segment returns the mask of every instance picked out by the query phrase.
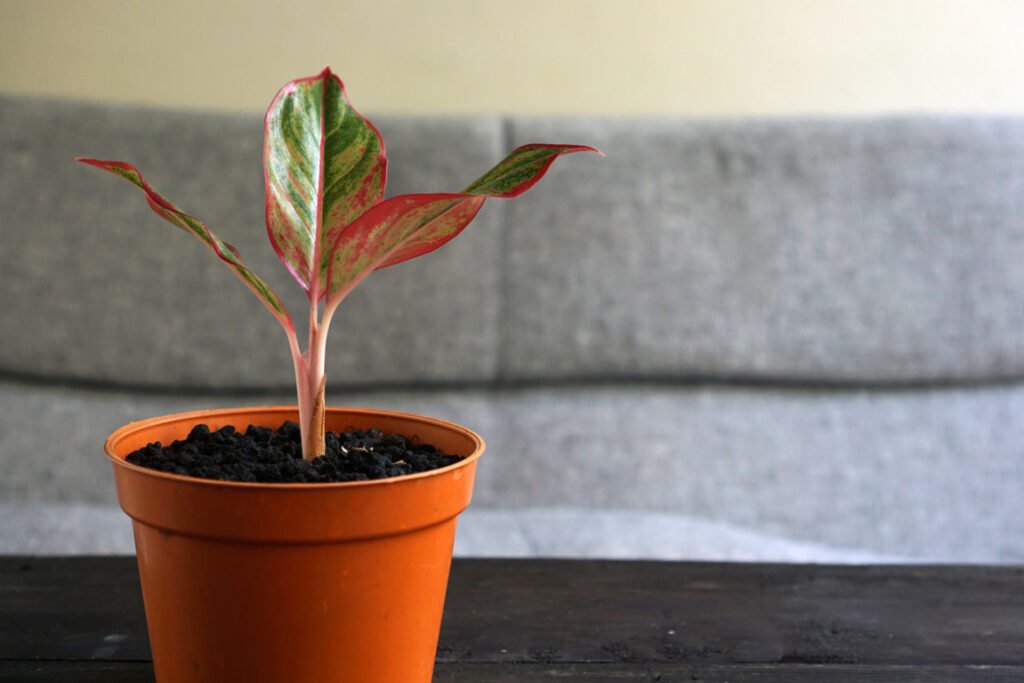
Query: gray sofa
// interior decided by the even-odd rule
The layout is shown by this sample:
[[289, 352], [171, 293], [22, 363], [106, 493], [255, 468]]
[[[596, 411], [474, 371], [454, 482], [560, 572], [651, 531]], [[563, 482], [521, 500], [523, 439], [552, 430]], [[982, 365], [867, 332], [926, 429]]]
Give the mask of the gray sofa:
[[[377, 117], [391, 158], [389, 192], [458, 190], [516, 145], [535, 140], [600, 146], [608, 156], [575, 155], [559, 161], [541, 184], [515, 202], [491, 201], [471, 228], [436, 254], [375, 274], [344, 305], [333, 326], [328, 361], [329, 403], [393, 408], [452, 419], [480, 431], [488, 441], [473, 504], [460, 523], [458, 554], [630, 557], [843, 562], [1021, 562], [1024, 547], [1024, 119], [939, 117], [824, 120], [693, 120]], [[300, 294], [269, 249], [262, 220], [261, 117], [135, 109], [0, 97], [0, 284], [6, 295], [0, 347], [0, 553], [132, 552], [128, 523], [118, 510], [101, 444], [108, 433], [127, 421], [188, 408], [294, 402], [287, 344], [272, 318], [211, 254], [148, 211], [140, 195], [120, 181], [70, 161], [77, 154], [132, 161], [163, 192], [238, 247], [252, 266], [302, 311]]]

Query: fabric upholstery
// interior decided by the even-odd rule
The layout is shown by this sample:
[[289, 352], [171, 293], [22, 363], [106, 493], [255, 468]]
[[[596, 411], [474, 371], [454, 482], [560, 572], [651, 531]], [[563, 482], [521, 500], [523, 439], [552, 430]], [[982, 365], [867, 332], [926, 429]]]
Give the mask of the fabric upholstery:
[[[943, 116], [822, 120], [607, 120], [374, 117], [388, 141], [391, 192], [459, 190], [517, 144], [534, 141], [593, 144], [609, 156], [575, 154], [557, 162], [544, 182], [514, 202], [490, 201], [473, 227], [435, 255], [374, 274], [345, 304], [335, 319], [327, 361], [330, 404], [390, 408], [451, 419], [480, 431], [488, 443], [460, 553], [663, 558], [1024, 562], [1024, 459], [1024, 119]], [[0, 335], [0, 551], [116, 552], [125, 548], [92, 527], [123, 535], [124, 521], [112, 522], [113, 484], [100, 444], [112, 430], [135, 419], [206, 407], [294, 403], [292, 371], [284, 337], [272, 319], [211, 253], [155, 216], [129, 184], [70, 161], [77, 154], [136, 162], [156, 187], [241, 249], [248, 263], [280, 292], [301, 321], [306, 303], [266, 243], [263, 218], [260, 117], [113, 107], [0, 96], [0, 288], [8, 294]]]
[[662, 121], [525, 119], [512, 121], [511, 145], [536, 140], [584, 142], [604, 149], [607, 159], [579, 155], [557, 167], [529, 195], [509, 205], [505, 232], [507, 336], [502, 369], [508, 378], [664, 378], [721, 377], [863, 384], [1020, 378], [1024, 370], [1024, 119], [934, 117], [819, 120]]
[[[1019, 445], [1024, 439], [1024, 389], [1018, 386], [920, 391], [776, 390], [717, 386], [666, 387], [623, 384], [600, 387], [330, 393], [331, 404], [388, 408], [436, 416], [462, 423], [484, 434], [489, 447], [479, 467], [472, 508], [501, 510], [555, 508], [583, 511], [625, 511], [659, 513], [728, 525], [797, 542], [884, 555], [966, 561], [1024, 561], [1024, 524], [1019, 505], [1024, 473]], [[205, 407], [275, 403], [275, 396], [164, 396], [0, 383], [0, 412], [14, 429], [0, 431], [0, 465], [8, 475], [0, 483], [0, 501], [112, 503], [114, 496], [110, 471], [99, 447], [109, 432], [122, 424], [145, 417]]]
[[[559, 162], [544, 182], [516, 202], [490, 202], [473, 228], [433, 256], [375, 274], [342, 307], [331, 343], [335, 383], [352, 385], [572, 378], [748, 378], [885, 383], [1016, 378], [1024, 371], [1024, 247], [1024, 124], [1016, 119], [909, 118], [830, 121], [586, 121], [513, 119], [503, 128], [498, 118], [393, 119], [378, 118], [391, 158], [391, 192], [461, 188], [514, 145], [533, 140], [565, 140], [600, 145], [609, 156], [575, 155]], [[0, 254], [0, 285], [26, 294], [12, 299], [8, 315], [21, 323], [3, 330], [0, 368], [28, 375], [186, 388], [288, 388], [292, 380], [285, 344], [274, 322], [211, 254], [149, 212], [132, 188], [68, 160], [77, 153], [132, 160], [144, 169], [155, 185], [239, 247], [253, 267], [282, 292], [300, 319], [305, 308], [297, 289], [269, 250], [263, 229], [259, 117], [112, 108], [7, 97], [0, 100], [1, 219], [12, 244]]]

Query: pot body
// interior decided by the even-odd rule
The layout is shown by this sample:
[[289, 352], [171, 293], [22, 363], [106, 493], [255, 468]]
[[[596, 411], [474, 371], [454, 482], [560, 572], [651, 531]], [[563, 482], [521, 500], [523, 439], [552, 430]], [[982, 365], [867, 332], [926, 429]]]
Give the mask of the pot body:
[[267, 407], [195, 412], [150, 419], [120, 428], [106, 443], [121, 506], [132, 519], [148, 629], [158, 683], [320, 683], [329, 681], [427, 683], [431, 680], [458, 514], [469, 504], [477, 460], [485, 447], [479, 436], [458, 425], [419, 416], [375, 410], [327, 408], [326, 425], [328, 430], [376, 429], [433, 444], [441, 451], [465, 457], [459, 463], [430, 472], [375, 481], [328, 484], [256, 484], [212, 481], [167, 474], [128, 464], [124, 456], [149, 443], [184, 439], [195, 424], [206, 423], [213, 430], [229, 424], [243, 431], [249, 424], [275, 428], [298, 417], [295, 407]]

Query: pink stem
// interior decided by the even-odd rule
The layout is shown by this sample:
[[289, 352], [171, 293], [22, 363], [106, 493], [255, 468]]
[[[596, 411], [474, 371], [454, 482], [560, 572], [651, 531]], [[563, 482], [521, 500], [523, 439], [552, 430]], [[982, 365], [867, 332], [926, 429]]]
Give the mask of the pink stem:
[[323, 391], [324, 385], [324, 358], [325, 354], [326, 328], [321, 330], [317, 324], [318, 298], [316, 291], [310, 291], [310, 319], [307, 351], [300, 354], [297, 343], [292, 347], [293, 361], [295, 367], [299, 417], [303, 456], [307, 461], [324, 454], [325, 450], [324, 416], [325, 408]]
[[296, 388], [299, 416], [299, 422], [304, 458], [309, 454], [309, 442], [308, 428], [312, 410], [311, 391], [309, 387], [309, 376], [307, 356], [300, 351], [296, 337], [294, 333], [289, 336], [290, 348], [293, 360], [296, 382]]

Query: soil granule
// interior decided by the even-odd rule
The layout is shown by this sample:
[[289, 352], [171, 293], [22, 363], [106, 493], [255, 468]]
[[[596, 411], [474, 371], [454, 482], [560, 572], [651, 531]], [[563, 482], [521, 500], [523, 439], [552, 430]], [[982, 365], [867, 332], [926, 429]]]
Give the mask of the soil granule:
[[398, 435], [386, 435], [376, 430], [325, 433], [326, 454], [307, 462], [302, 458], [300, 429], [297, 424], [288, 420], [278, 430], [250, 425], [243, 434], [230, 425], [212, 432], [205, 423], [195, 426], [186, 439], [164, 446], [158, 441], [128, 455], [126, 459], [129, 463], [164, 472], [200, 478], [228, 481], [272, 483], [322, 483], [372, 480], [432, 470], [458, 462], [462, 458], [441, 453], [432, 445], [417, 443]]

